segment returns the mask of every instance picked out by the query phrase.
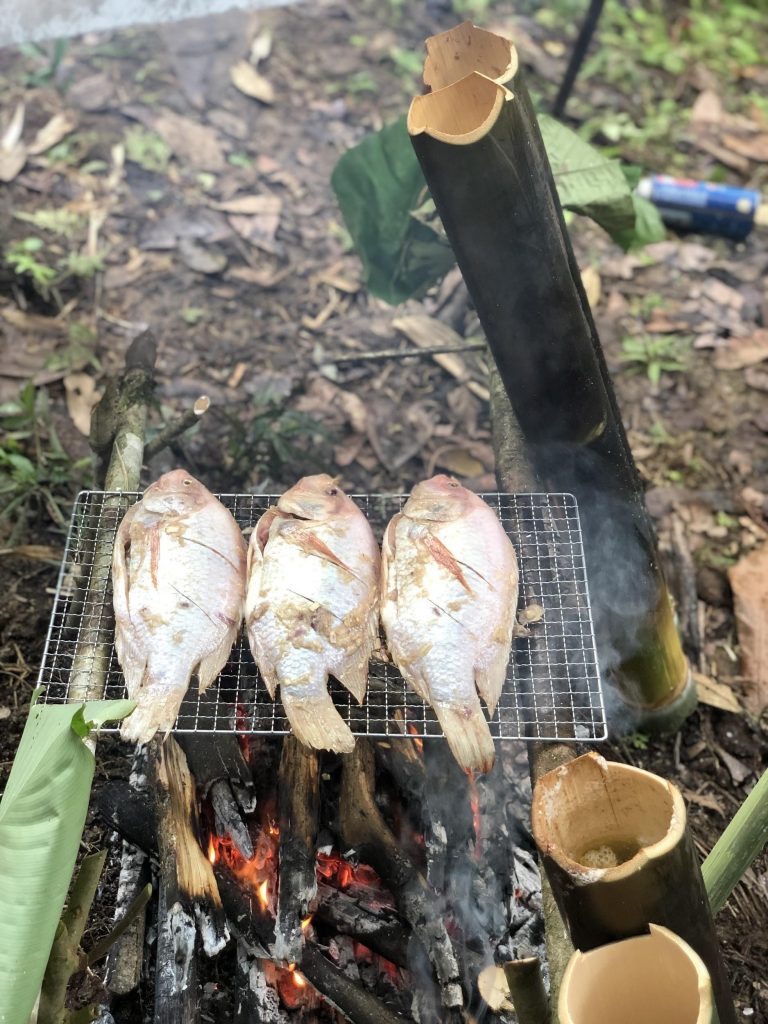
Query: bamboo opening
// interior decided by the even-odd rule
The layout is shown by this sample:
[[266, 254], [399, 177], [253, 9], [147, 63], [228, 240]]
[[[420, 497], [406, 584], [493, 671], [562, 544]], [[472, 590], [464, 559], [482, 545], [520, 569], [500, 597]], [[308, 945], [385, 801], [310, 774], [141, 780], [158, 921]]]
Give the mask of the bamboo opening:
[[660, 926], [650, 925], [650, 934], [603, 946], [587, 953], [575, 952], [564, 975], [559, 1000], [559, 1024], [643, 1024], [709, 1024], [714, 1019], [711, 984], [705, 965], [695, 951], [674, 933]]
[[538, 845], [572, 875], [594, 878], [594, 871], [601, 872], [606, 881], [617, 879], [637, 868], [641, 862], [662, 855], [679, 841], [685, 827], [685, 808], [679, 791], [669, 782], [643, 770], [607, 761], [600, 755], [589, 753], [541, 778], [537, 784], [532, 807], [533, 830]]
[[501, 84], [513, 79], [518, 67], [517, 51], [511, 41], [486, 30], [477, 27], [467, 20], [456, 27], [427, 39], [426, 43], [427, 55], [424, 65], [423, 76], [424, 83], [432, 90], [442, 89], [453, 84], [473, 72], [477, 72]]
[[495, 123], [505, 100], [512, 95], [502, 86], [481, 74], [473, 72], [453, 84], [434, 92], [414, 97], [409, 110], [407, 124], [410, 135], [425, 133], [436, 139], [456, 145], [468, 145], [484, 137]]

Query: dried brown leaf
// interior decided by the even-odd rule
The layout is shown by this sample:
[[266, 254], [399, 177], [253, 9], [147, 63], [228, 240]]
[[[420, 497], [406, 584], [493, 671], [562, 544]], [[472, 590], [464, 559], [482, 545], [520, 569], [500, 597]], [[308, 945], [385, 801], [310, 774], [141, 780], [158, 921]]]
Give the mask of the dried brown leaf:
[[691, 125], [696, 126], [714, 126], [721, 123], [723, 116], [723, 106], [719, 95], [714, 90], [706, 89], [700, 93], [691, 109]]
[[768, 134], [764, 133], [750, 136], [740, 136], [729, 134], [724, 135], [722, 141], [731, 151], [750, 160], [761, 163], [768, 162]]
[[475, 477], [483, 473], [485, 468], [482, 462], [473, 456], [466, 448], [456, 447], [448, 447], [437, 450], [432, 458], [435, 464], [455, 475], [470, 478]]
[[720, 370], [737, 370], [756, 365], [768, 358], [768, 329], [758, 329], [751, 336], [743, 338], [731, 338], [726, 346], [719, 349], [715, 354], [713, 362], [715, 367]]
[[98, 401], [100, 396], [95, 380], [87, 373], [68, 373], [63, 379], [66, 392], [66, 402], [69, 415], [78, 431], [85, 436], [89, 436], [92, 409]]
[[592, 309], [596, 308], [600, 300], [601, 294], [601, 280], [599, 272], [595, 267], [590, 265], [584, 268], [581, 272], [581, 276], [582, 282], [589, 304]]
[[56, 113], [37, 133], [27, 148], [30, 155], [42, 154], [57, 144], [65, 137], [73, 131], [77, 124], [77, 118], [75, 114], [69, 111]]
[[274, 239], [279, 226], [282, 209], [282, 201], [277, 197], [265, 197], [259, 197], [271, 201], [263, 203], [263, 209], [254, 215], [232, 214], [228, 215], [228, 221], [233, 230], [245, 240], [254, 245], [270, 248]]
[[199, 121], [179, 115], [165, 108], [160, 114], [152, 119], [152, 128], [170, 147], [176, 156], [192, 167], [212, 172], [218, 172], [226, 169], [225, 148], [216, 129], [208, 125], [203, 125]]
[[713, 796], [706, 794], [698, 793], [686, 788], [681, 788], [681, 793], [687, 802], [696, 804], [724, 816], [726, 815], [726, 811], [722, 804]]
[[768, 544], [764, 544], [740, 559], [739, 563], [727, 570], [734, 597], [734, 608], [742, 661], [742, 673], [750, 681], [745, 693], [745, 702], [748, 709], [758, 716], [768, 704]]
[[694, 672], [693, 678], [696, 685], [699, 702], [719, 709], [741, 714], [743, 710], [733, 690], [729, 687], [703, 674]]
[[253, 195], [239, 196], [225, 201], [208, 203], [211, 208], [218, 211], [232, 214], [249, 215], [270, 215], [279, 214], [282, 209], [282, 202], [280, 198], [267, 194], [262, 195]]
[[240, 92], [265, 104], [270, 104], [274, 103], [275, 93], [274, 88], [267, 78], [262, 75], [246, 60], [241, 60], [230, 69], [230, 77], [233, 84]]
[[[449, 326], [436, 318], [421, 314], [413, 314], [395, 318], [392, 322], [392, 326], [401, 332], [420, 348], [431, 348], [439, 346], [458, 347], [465, 344], [465, 340]], [[488, 389], [472, 379], [465, 362], [459, 354], [450, 352], [433, 355], [434, 361], [461, 383], [466, 385], [474, 394], [485, 401], [489, 401], [490, 395]]]

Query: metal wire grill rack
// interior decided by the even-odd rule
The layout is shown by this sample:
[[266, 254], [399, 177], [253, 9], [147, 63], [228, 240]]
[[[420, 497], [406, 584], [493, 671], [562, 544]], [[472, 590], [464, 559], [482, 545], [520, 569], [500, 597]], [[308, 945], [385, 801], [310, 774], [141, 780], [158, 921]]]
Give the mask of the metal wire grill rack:
[[[536, 604], [544, 608], [543, 618], [529, 626], [531, 636], [515, 638], [504, 690], [490, 725], [496, 739], [565, 739], [598, 740], [606, 738], [606, 724], [593, 631], [579, 517], [574, 496], [567, 494], [518, 494], [486, 493], [481, 496], [496, 510], [517, 551], [520, 568], [520, 609]], [[73, 666], [81, 687], [96, 666], [105, 668], [106, 684], [97, 696], [109, 699], [125, 697], [125, 685], [113, 647], [114, 628], [109, 565], [95, 553], [108, 537], [111, 544], [123, 513], [141, 494], [84, 491], [76, 498], [38, 682], [46, 686], [44, 701], [60, 703], [75, 699]], [[245, 733], [288, 733], [289, 727], [280, 702], [270, 700], [245, 640], [241, 635], [223, 672], [205, 694], [198, 694], [194, 682], [181, 707], [175, 730], [187, 732], [236, 730]], [[411, 691], [393, 665], [374, 659], [371, 663], [368, 693], [362, 707], [334, 680], [329, 683], [333, 700], [354, 733], [378, 737], [406, 732], [419, 738], [443, 735], [432, 710]], [[251, 528], [277, 495], [223, 494], [219, 496], [243, 529]], [[391, 516], [400, 510], [408, 496], [353, 495], [380, 537]], [[96, 635], [106, 643], [84, 657]]]

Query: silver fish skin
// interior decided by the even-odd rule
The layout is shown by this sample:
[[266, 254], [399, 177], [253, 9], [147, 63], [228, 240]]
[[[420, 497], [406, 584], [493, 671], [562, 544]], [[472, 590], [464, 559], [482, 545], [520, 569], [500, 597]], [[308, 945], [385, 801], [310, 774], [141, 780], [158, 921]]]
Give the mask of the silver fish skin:
[[518, 599], [518, 566], [514, 548], [496, 514], [483, 500], [450, 477], [440, 474], [415, 486], [401, 513], [393, 517], [386, 529], [382, 552], [381, 613], [390, 654], [406, 681], [435, 711], [451, 749], [462, 768], [475, 773], [491, 770], [495, 756], [494, 743], [478, 697], [478, 690], [493, 716], [503, 687], [510, 653]]
[[241, 624], [246, 582], [246, 543], [232, 514], [198, 481], [181, 469], [162, 475], [127, 512], [118, 529], [113, 555], [112, 571], [116, 653], [125, 677], [128, 694], [138, 705], [120, 728], [123, 739], [145, 744], [158, 731], [166, 734], [171, 730], [193, 674], [197, 674], [200, 693], [208, 687], [226, 664]]
[[280, 688], [280, 696], [294, 734], [306, 747], [351, 753], [355, 737], [335, 707], [326, 687], [331, 673], [362, 703], [367, 688], [368, 662], [378, 634], [378, 582], [381, 562], [378, 543], [364, 514], [327, 473], [305, 477], [281, 496], [276, 507], [269, 509], [259, 521], [251, 537], [248, 555], [248, 584], [245, 612], [247, 633], [253, 654], [271, 696]]

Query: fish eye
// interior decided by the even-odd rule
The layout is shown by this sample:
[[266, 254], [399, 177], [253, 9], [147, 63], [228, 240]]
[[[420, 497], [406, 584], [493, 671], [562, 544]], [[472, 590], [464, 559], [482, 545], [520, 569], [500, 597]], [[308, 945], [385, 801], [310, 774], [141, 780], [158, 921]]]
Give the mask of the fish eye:
[[334, 487], [333, 487], [326, 489], [326, 495], [331, 496], [336, 496], [338, 493], [338, 488]]
[[449, 481], [449, 486], [453, 488], [458, 488], [459, 486], [458, 482], [454, 480]]
[[191, 485], [192, 481], [189, 479], [184, 479], [183, 482], [184, 485], [187, 486]]

